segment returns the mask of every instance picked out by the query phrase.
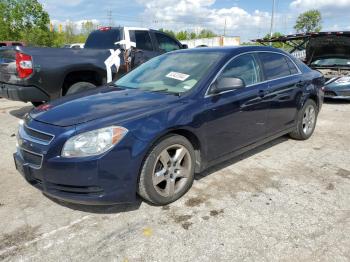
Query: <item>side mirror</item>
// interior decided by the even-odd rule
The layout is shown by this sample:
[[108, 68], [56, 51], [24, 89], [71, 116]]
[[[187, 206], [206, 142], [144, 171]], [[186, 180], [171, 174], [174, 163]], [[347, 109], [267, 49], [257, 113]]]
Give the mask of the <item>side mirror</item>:
[[240, 88], [244, 88], [245, 86], [245, 84], [243, 80], [239, 78], [223, 77], [224, 78], [219, 78], [214, 84], [211, 89], [211, 93], [215, 94], [227, 91], [235, 90]]
[[186, 44], [182, 44], [182, 49], [188, 49], [188, 45]]

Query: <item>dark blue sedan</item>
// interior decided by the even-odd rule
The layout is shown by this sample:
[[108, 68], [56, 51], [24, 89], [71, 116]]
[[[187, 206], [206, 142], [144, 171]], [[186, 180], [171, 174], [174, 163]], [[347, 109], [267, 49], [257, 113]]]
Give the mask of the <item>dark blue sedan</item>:
[[73, 202], [89, 204], [109, 204], [134, 201], [139, 196], [157, 205], [165, 205], [178, 199], [190, 189], [194, 179], [194, 175], [211, 166], [286, 134], [298, 140], [308, 139], [313, 133], [323, 101], [324, 77], [318, 72], [313, 70], [283, 51], [267, 47], [240, 47], [236, 48], [203, 48], [177, 51], [154, 58], [110, 85], [91, 91], [64, 98], [36, 108], [20, 122], [17, 151], [14, 156], [17, 169], [29, 183], [51, 197]]

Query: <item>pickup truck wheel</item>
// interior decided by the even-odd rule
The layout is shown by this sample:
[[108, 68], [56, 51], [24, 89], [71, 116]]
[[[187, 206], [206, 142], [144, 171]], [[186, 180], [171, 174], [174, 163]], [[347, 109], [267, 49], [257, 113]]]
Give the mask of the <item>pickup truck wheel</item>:
[[306, 140], [311, 137], [315, 129], [318, 113], [318, 111], [316, 103], [312, 100], [307, 100], [302, 109], [299, 113], [297, 117], [297, 124], [295, 130], [289, 134], [293, 139], [302, 140]]
[[68, 95], [78, 93], [95, 88], [97, 86], [89, 82], [78, 82], [76, 83], [75, 83], [69, 87], [65, 95]]
[[141, 197], [156, 205], [166, 205], [180, 198], [191, 188], [194, 178], [194, 171], [195, 155], [193, 147], [189, 141], [185, 137], [177, 135], [173, 135], [166, 137], [157, 144], [153, 148], [147, 156], [142, 168], [139, 180], [138, 192]]

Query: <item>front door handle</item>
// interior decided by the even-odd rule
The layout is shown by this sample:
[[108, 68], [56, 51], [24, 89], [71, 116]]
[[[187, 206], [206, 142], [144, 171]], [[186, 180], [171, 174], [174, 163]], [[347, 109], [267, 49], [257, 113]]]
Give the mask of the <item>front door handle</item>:
[[304, 87], [304, 82], [302, 81], [300, 81], [295, 85], [300, 88]]
[[258, 92], [258, 96], [262, 98], [263, 97], [264, 97], [269, 93], [268, 90], [259, 90]]

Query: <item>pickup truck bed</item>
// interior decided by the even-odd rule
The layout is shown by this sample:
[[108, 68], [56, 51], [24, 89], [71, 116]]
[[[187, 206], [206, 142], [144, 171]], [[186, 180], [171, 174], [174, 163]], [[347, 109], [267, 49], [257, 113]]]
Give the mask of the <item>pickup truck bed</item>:
[[8, 47], [0, 48], [0, 97], [26, 102], [30, 101], [35, 105], [67, 95], [83, 91], [103, 85], [116, 79], [131, 69], [156, 56], [169, 51], [185, 48], [181, 43], [162, 32], [147, 29], [122, 27], [112, 28], [108, 27], [93, 31], [89, 36], [85, 44], [86, 48], [82, 49], [52, 48], [18, 47]]

